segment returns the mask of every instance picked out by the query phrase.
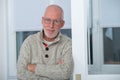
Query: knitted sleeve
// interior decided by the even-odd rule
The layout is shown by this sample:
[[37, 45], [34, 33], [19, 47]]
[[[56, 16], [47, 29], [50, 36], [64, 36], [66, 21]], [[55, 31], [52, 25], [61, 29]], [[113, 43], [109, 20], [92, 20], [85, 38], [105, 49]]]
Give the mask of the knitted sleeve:
[[35, 80], [39, 77], [37, 75], [27, 70], [27, 64], [30, 63], [30, 50], [29, 41], [30, 37], [29, 37], [23, 42], [22, 46], [20, 50], [20, 54], [18, 59], [17, 68], [17, 76], [18, 80]]

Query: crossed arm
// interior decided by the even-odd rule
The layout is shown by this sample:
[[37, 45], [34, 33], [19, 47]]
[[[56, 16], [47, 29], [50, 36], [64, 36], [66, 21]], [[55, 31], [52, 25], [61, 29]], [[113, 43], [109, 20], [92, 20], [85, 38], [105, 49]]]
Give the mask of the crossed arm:
[[[28, 64], [27, 66], [27, 70], [32, 72], [35, 73], [36, 65], [37, 64]], [[58, 64], [63, 64], [63, 62], [64, 61], [60, 60], [59, 59]]]
[[[68, 62], [64, 61], [66, 62], [59, 60], [58, 64], [54, 65], [50, 65], [40, 64], [27, 64], [23, 62], [25, 61], [18, 62], [21, 64], [18, 64], [18, 78], [24, 80], [29, 80], [32, 79], [30, 80], [36, 79], [40, 79], [38, 78], [44, 77], [55, 80], [63, 79], [62, 80], [70, 78], [71, 74], [71, 71], [73, 67], [73, 63], [71, 61], [69, 62]], [[69, 57], [68, 60], [70, 59]]]

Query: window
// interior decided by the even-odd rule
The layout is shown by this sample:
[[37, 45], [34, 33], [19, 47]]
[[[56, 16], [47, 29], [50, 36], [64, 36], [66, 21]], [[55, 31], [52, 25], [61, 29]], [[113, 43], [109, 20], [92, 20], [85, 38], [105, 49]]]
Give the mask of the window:
[[120, 29], [120, 10], [119, 12], [120, 4], [119, 6], [120, 1], [118, 0], [88, 0], [90, 1], [89, 4], [90, 4], [89, 6], [88, 23], [88, 62], [89, 74], [120, 74], [120, 70], [119, 72], [120, 66], [120, 35], [119, 37]]

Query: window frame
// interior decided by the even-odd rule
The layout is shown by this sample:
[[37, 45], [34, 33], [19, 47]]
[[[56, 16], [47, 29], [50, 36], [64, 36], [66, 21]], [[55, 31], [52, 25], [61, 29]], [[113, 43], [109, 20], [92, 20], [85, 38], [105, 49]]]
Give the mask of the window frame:
[[[93, 46], [93, 63], [91, 66], [89, 63], [88, 68], [88, 72], [91, 74], [113, 74], [117, 73], [120, 74], [120, 72], [117, 71], [120, 69], [120, 65], [110, 64], [104, 64], [104, 54], [103, 43], [104, 45], [103, 40], [103, 31], [104, 27], [101, 27], [100, 24], [99, 20], [100, 20], [99, 16], [100, 12], [100, 7], [99, 9], [100, 3], [99, 5], [99, 0], [92, 0], [92, 9], [93, 7], [92, 11], [93, 15], [91, 16], [93, 20], [93, 24], [92, 27], [93, 25], [92, 30], [93, 30], [92, 33], [92, 38], [93, 42], [92, 40]], [[109, 28], [108, 25], [107, 27]]]

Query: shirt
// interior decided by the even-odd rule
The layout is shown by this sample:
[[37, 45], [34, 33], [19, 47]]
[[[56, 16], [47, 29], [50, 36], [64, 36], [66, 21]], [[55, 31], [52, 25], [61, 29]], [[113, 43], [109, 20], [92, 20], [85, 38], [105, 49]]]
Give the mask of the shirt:
[[[43, 42], [44, 42], [43, 37], [43, 32], [38, 32], [38, 33], [31, 35], [26, 39], [24, 41], [21, 47], [17, 65], [17, 76], [19, 80], [69, 80], [70, 77], [72, 73], [73, 69], [73, 63], [72, 50], [72, 46], [71, 39], [64, 35], [63, 36], [60, 32], [59, 34], [53, 42], [53, 43], [47, 46], [50, 49], [46, 50], [44, 45]], [[35, 64], [36, 64], [36, 68], [35, 73], [31, 72], [27, 70], [27, 64], [30, 64], [28, 63]], [[58, 64], [58, 61], [61, 60], [63, 61], [63, 64]], [[47, 55], [48, 57], [45, 56]]]

